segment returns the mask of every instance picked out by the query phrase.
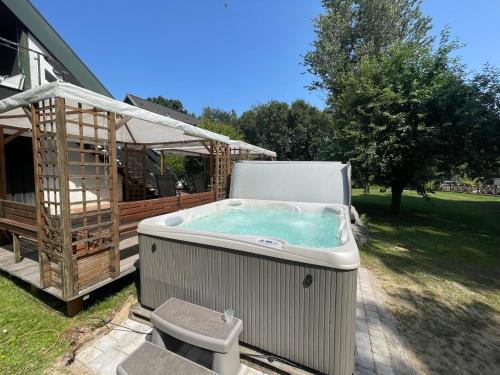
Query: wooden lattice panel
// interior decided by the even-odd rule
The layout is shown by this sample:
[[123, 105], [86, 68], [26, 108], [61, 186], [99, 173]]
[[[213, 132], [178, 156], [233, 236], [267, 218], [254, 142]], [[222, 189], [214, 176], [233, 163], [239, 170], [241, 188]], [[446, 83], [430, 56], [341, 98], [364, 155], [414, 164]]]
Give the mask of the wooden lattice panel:
[[146, 199], [146, 186], [147, 178], [146, 155], [145, 145], [137, 145], [125, 143], [124, 147], [125, 181], [125, 201], [134, 201]]
[[62, 276], [60, 264], [63, 258], [63, 242], [61, 224], [60, 179], [59, 172], [60, 159], [58, 153], [58, 148], [55, 99], [51, 99], [32, 105], [33, 135], [33, 142], [34, 150], [36, 195], [38, 204], [37, 209], [38, 242], [39, 248], [39, 258], [41, 273], [41, 283], [43, 287], [55, 284], [56, 288], [62, 286], [61, 280]]
[[231, 162], [229, 145], [217, 142], [213, 142], [211, 148], [211, 155], [212, 161], [211, 165], [212, 181], [212, 190], [215, 191], [216, 200], [226, 199], [227, 194], [227, 186], [228, 178], [230, 174], [230, 168]]
[[37, 222], [40, 229], [38, 237], [42, 278], [45, 286], [52, 285], [62, 289], [63, 298], [69, 298], [83, 289], [109, 277], [113, 277], [119, 274], [117, 181], [115, 126], [115, 114], [90, 107], [86, 107], [80, 103], [68, 104], [61, 98], [56, 98], [49, 101], [32, 105], [33, 136], [35, 159], [35, 174], [37, 197]]

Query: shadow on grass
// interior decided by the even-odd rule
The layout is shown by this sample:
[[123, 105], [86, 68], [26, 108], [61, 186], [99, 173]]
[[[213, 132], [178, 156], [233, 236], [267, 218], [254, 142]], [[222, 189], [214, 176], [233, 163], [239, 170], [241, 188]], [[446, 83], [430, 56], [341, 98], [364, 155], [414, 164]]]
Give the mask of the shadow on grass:
[[362, 195], [353, 197], [353, 203], [359, 212], [367, 214], [369, 218], [370, 241], [361, 251], [378, 259], [394, 272], [399, 274], [403, 273], [409, 277], [424, 273], [462, 283], [478, 291], [491, 291], [499, 287], [500, 265], [500, 231], [497, 226], [500, 215], [500, 201], [464, 201], [446, 200], [441, 197], [428, 200], [415, 196], [403, 196], [401, 215], [395, 216], [388, 213], [390, 195]]
[[[92, 312], [92, 310], [99, 307], [98, 305], [102, 303], [112, 296], [118, 293], [133, 284], [138, 291], [139, 287], [139, 279], [138, 272], [127, 275], [104, 286], [90, 293], [88, 299], [84, 303], [84, 309], [75, 317], [78, 318]], [[4, 277], [8, 279], [18, 287], [31, 295], [39, 302], [43, 304], [50, 309], [63, 315], [66, 315], [66, 303], [58, 298], [46, 292], [42, 289], [39, 289], [24, 281], [3, 271], [0, 270], [0, 277]]]
[[[498, 323], [498, 314], [487, 305], [476, 301], [460, 305], [454, 305], [444, 304], [439, 296], [434, 295], [428, 291], [424, 293], [417, 293], [413, 290], [402, 289], [400, 293], [390, 298], [388, 303], [395, 303], [391, 310], [398, 323], [398, 329], [406, 337], [418, 359], [433, 373], [474, 374], [497, 374], [500, 367], [500, 358], [498, 354], [498, 344], [500, 340], [500, 331]], [[405, 299], [409, 304], [401, 303]]]
[[500, 231], [498, 226], [500, 215], [500, 199], [493, 197], [482, 197], [441, 193], [426, 200], [413, 194], [404, 194], [400, 216], [389, 215], [390, 194], [375, 194], [353, 196], [353, 203], [360, 214], [367, 214], [369, 218], [370, 242], [361, 248], [364, 261], [384, 266], [378, 269], [381, 280], [389, 294], [388, 301], [390, 311], [397, 319], [399, 332], [407, 338], [417, 357], [430, 372], [463, 374], [476, 373], [498, 373], [500, 362], [498, 353], [500, 338], [500, 302], [499, 298], [500, 278]]

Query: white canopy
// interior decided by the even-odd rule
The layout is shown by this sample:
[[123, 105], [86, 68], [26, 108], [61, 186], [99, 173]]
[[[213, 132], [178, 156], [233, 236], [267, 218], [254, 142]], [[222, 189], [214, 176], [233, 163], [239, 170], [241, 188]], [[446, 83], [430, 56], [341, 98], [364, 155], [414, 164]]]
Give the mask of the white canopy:
[[[166, 146], [159, 145], [152, 147], [154, 150], [161, 151], [165, 151], [172, 154], [191, 155], [209, 155], [209, 150], [202, 145], [198, 144], [190, 143], [180, 143], [178, 144], [170, 144]], [[242, 141], [236, 140], [231, 140], [229, 144], [231, 149], [247, 151], [252, 155], [261, 155], [271, 157], [276, 157], [276, 152], [265, 149]]]
[[[57, 97], [61, 97], [71, 104], [81, 103], [130, 118], [125, 125], [118, 129], [116, 135], [117, 142], [124, 142], [146, 144], [150, 145], [175, 142], [179, 143], [194, 142], [205, 139], [229, 144], [230, 140], [228, 137], [169, 118], [96, 93], [69, 83], [58, 81], [33, 88], [0, 101], [0, 124], [17, 128], [31, 129], [31, 124], [21, 108], [32, 103]], [[2, 117], [2, 115], [10, 118]]]

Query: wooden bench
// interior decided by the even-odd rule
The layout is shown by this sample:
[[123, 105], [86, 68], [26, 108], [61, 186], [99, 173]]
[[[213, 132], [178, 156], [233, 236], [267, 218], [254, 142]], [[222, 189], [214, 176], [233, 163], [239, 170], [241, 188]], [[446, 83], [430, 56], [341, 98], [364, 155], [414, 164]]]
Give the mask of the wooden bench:
[[179, 200], [177, 196], [170, 197], [147, 200], [128, 202], [123, 202], [119, 203], [120, 221], [120, 235], [130, 234], [134, 234], [140, 221], [147, 218], [180, 210]]
[[[213, 202], [215, 201], [215, 192], [203, 192], [205, 193], [187, 194], [183, 194], [176, 196], [154, 199], [119, 203], [119, 216], [120, 220], [119, 231], [120, 236], [131, 236], [135, 234], [140, 221], [147, 218], [169, 213]], [[28, 239], [37, 240], [36, 206], [27, 204], [4, 200], [0, 200], [0, 213], [4, 213], [0, 218], [0, 229], [8, 230], [13, 236], [13, 242], [15, 261], [19, 263], [21, 259], [19, 237], [24, 237]]]
[[135, 233], [138, 225], [141, 220], [152, 217], [173, 212], [180, 210], [215, 202], [215, 193], [210, 191], [201, 193], [189, 194], [182, 193], [178, 196], [130, 202], [125, 202], [119, 203], [120, 215], [120, 234], [122, 235]]
[[20, 236], [32, 239], [37, 239], [36, 212], [36, 206], [27, 204], [4, 200], [0, 200], [0, 204], [2, 208], [0, 212], [3, 212], [3, 217], [0, 217], [0, 228], [6, 230], [12, 234], [13, 238], [13, 245], [15, 260], [16, 264], [21, 261], [20, 246]]

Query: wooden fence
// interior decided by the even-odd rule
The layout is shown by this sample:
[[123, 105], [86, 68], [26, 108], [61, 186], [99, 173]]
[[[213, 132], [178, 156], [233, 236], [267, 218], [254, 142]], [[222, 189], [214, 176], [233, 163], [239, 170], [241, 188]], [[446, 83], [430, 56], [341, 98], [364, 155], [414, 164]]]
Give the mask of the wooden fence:
[[444, 183], [440, 184], [440, 190], [450, 192], [462, 192], [478, 194], [493, 195], [500, 195], [500, 185], [475, 185], [463, 183], [449, 182]]

